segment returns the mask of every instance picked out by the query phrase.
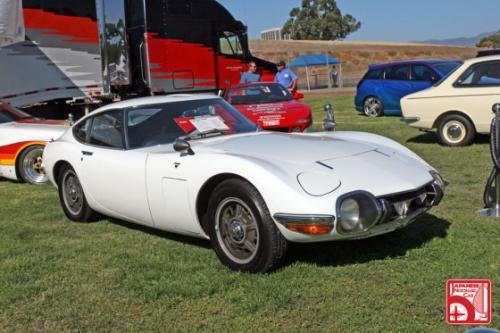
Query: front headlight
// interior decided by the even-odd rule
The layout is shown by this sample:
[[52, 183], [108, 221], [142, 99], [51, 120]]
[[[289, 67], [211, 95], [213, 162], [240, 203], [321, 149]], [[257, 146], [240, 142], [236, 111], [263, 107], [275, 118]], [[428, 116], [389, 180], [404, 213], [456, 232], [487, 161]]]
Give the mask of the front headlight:
[[363, 232], [367, 230], [377, 223], [384, 216], [384, 206], [371, 194], [367, 192], [359, 191], [347, 194], [339, 198], [337, 206], [338, 224], [338, 232], [342, 234], [359, 232]]
[[442, 189], [443, 189], [447, 186], [447, 182], [443, 179], [439, 173], [435, 171], [430, 171], [430, 173], [434, 180], [433, 183], [434, 184], [438, 186]]

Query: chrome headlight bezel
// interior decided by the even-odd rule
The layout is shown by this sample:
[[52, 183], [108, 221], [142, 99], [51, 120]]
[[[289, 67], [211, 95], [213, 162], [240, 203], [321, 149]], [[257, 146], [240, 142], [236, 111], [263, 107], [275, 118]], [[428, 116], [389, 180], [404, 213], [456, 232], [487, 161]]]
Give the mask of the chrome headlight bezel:
[[[337, 233], [346, 235], [344, 234], [362, 233], [367, 231], [383, 219], [386, 210], [384, 204], [371, 193], [364, 191], [355, 191], [343, 195], [338, 198], [336, 207], [337, 221]], [[349, 205], [354, 208], [353, 201], [357, 203], [358, 217], [355, 212], [347, 221], [344, 213], [342, 211], [348, 208], [342, 205]]]

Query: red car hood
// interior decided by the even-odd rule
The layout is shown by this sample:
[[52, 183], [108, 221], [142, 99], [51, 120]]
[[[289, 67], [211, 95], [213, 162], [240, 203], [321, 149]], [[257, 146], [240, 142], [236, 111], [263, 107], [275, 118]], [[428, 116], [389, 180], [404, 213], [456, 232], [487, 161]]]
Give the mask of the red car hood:
[[279, 102], [259, 104], [250, 104], [232, 105], [235, 107], [249, 118], [255, 122], [257, 122], [263, 118], [267, 116], [286, 115], [287, 118], [295, 119], [300, 118], [306, 118], [310, 116], [310, 108], [306, 105], [301, 103], [294, 100], [294, 101]]
[[68, 124], [66, 120], [53, 120], [34, 118], [26, 118], [28, 119], [24, 119], [17, 121], [17, 123], [26, 124], [30, 124], [49, 125], [68, 125]]

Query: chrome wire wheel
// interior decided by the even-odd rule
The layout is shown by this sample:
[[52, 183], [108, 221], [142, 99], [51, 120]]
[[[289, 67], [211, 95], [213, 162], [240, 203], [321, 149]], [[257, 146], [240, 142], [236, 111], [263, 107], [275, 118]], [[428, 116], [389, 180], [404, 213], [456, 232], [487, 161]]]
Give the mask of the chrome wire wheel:
[[84, 197], [83, 190], [77, 176], [73, 170], [69, 169], [65, 173], [62, 180], [62, 193], [63, 201], [65, 206], [72, 214], [77, 215], [81, 214], [83, 208], [84, 202]]
[[29, 183], [34, 184], [40, 184], [45, 183], [49, 180], [42, 166], [42, 158], [44, 146], [34, 146], [34, 147], [28, 148], [22, 156], [22, 160], [20, 166], [23, 170], [20, 170], [23, 180]]
[[215, 222], [215, 230], [217, 238], [221, 248], [230, 259], [239, 264], [246, 264], [252, 261], [255, 257], [258, 251], [259, 245], [259, 228], [255, 217], [248, 205], [238, 198], [230, 197], [220, 202], [216, 209]]
[[442, 129], [442, 134], [445, 139], [450, 143], [453, 144], [457, 144], [462, 142], [465, 138], [467, 134], [467, 129], [463, 123], [459, 121], [455, 120], [453, 120], [444, 124], [444, 125]]
[[364, 107], [364, 112], [366, 116], [371, 117], [377, 117], [382, 115], [383, 113], [383, 105], [381, 101], [376, 97], [370, 97], [365, 100]]

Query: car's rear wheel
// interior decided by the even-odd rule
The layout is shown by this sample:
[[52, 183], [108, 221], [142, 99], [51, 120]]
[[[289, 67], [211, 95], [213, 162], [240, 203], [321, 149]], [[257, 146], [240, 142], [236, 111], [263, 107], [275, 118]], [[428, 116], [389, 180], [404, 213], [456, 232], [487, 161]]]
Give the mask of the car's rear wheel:
[[256, 273], [263, 273], [275, 269], [284, 257], [287, 249], [287, 242], [274, 223], [263, 198], [254, 186], [244, 180], [236, 179], [229, 179], [218, 185], [211, 196], [208, 209], [209, 227], [209, 234], [213, 248], [223, 264], [234, 270]]
[[48, 182], [48, 178], [42, 166], [42, 159], [44, 147], [43, 145], [32, 145], [23, 150], [19, 156], [17, 160], [17, 170], [18, 170], [20, 179], [25, 182], [32, 184], [43, 184]]
[[369, 117], [376, 118], [374, 117], [379, 117], [384, 115], [384, 106], [382, 102], [379, 98], [374, 96], [369, 96], [371, 97], [366, 98], [363, 105], [364, 114]]
[[457, 114], [453, 114], [445, 116], [439, 123], [438, 130], [437, 132], [439, 141], [442, 145], [452, 146], [465, 146], [471, 144], [474, 139], [475, 135], [475, 129], [472, 123], [465, 117], [461, 115]]
[[61, 205], [66, 216], [71, 220], [77, 222], [90, 222], [98, 220], [98, 214], [89, 206], [78, 177], [72, 167], [65, 165], [59, 174], [58, 181], [58, 188]]

